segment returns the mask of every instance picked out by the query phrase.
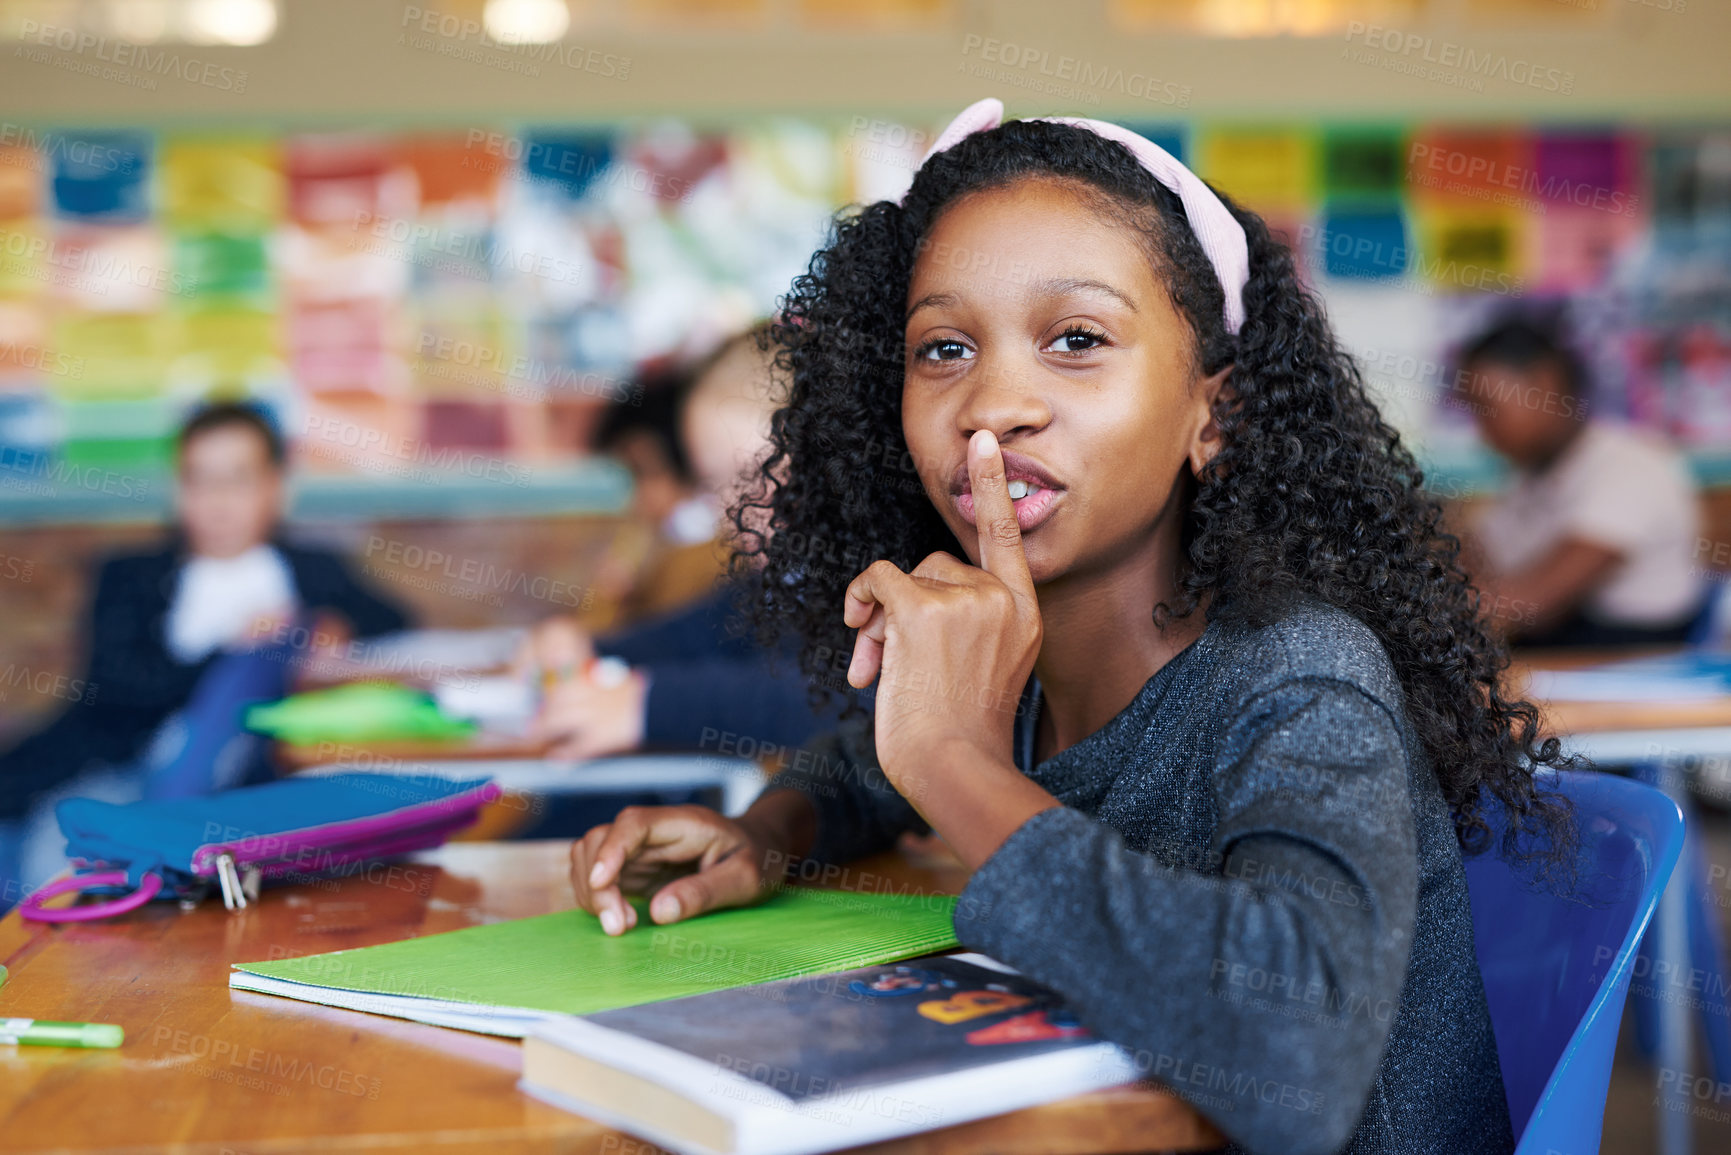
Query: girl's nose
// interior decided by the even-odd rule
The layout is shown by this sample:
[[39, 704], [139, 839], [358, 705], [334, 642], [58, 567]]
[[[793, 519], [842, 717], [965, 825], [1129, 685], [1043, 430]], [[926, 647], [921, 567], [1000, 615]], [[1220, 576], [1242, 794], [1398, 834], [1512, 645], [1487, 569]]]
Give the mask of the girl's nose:
[[1052, 419], [1051, 409], [1044, 394], [1033, 383], [1031, 374], [1024, 375], [984, 364], [968, 377], [965, 387], [969, 391], [958, 411], [958, 430], [965, 439], [981, 429], [988, 429], [1001, 441], [1043, 429]]

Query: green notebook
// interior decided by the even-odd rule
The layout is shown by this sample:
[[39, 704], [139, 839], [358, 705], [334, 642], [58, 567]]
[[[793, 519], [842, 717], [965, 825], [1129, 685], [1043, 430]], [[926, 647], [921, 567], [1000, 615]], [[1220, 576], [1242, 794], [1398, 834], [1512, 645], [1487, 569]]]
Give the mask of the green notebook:
[[487, 925], [376, 946], [276, 961], [236, 964], [230, 987], [500, 1035], [520, 1036], [537, 1023], [563, 1014], [583, 1014], [792, 977], [841, 971], [939, 951], [958, 945], [951, 924], [953, 896], [869, 894], [792, 887], [753, 907], [723, 910], [664, 927], [650, 923], [641, 905], [639, 926], [619, 937], [606, 936], [595, 917], [577, 910]]
[[428, 693], [395, 684], [360, 682], [292, 695], [278, 702], [252, 706], [247, 711], [244, 725], [249, 729], [293, 744], [308, 745], [323, 741], [378, 741], [382, 740], [455, 739], [475, 732], [475, 724], [445, 716]]

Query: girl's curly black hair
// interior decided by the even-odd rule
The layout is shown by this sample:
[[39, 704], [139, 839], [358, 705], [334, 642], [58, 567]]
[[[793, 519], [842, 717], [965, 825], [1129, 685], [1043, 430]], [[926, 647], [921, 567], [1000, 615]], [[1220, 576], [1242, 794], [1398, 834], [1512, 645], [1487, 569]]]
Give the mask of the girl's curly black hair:
[[819, 703], [838, 690], [858, 704], [843, 675], [854, 638], [840, 616], [844, 588], [869, 563], [883, 557], [908, 570], [937, 549], [966, 556], [919, 483], [901, 433], [905, 306], [912, 270], [935, 220], [962, 196], [1029, 178], [1067, 181], [1115, 218], [1139, 229], [1176, 307], [1194, 334], [1194, 367], [1202, 376], [1233, 366], [1214, 414], [1225, 443], [1193, 488], [1184, 535], [1187, 559], [1178, 597], [1155, 614], [1272, 620], [1298, 595], [1312, 596], [1356, 616], [1380, 638], [1404, 687], [1409, 717], [1429, 756], [1466, 851], [1481, 852], [1494, 841], [1484, 810], [1487, 791], [1511, 818], [1503, 849], [1563, 863], [1572, 859], [1573, 823], [1562, 797], [1536, 787], [1535, 767], [1569, 765], [1555, 738], [1541, 739], [1534, 705], [1505, 696], [1498, 679], [1509, 659], [1480, 616], [1479, 597], [1458, 564], [1459, 542], [1442, 528], [1440, 505], [1424, 491], [1422, 472], [1367, 394], [1357, 367], [1335, 339], [1319, 302], [1299, 281], [1291, 253], [1256, 215], [1225, 201], [1248, 235], [1250, 264], [1245, 321], [1236, 337], [1224, 329], [1223, 290], [1180, 205], [1124, 147], [1081, 128], [1018, 120], [969, 136], [922, 165], [903, 204], [878, 202], [839, 217], [830, 242], [795, 282], [772, 333], [779, 369], [791, 382], [788, 403], [772, 420], [772, 448], [755, 487], [731, 510], [743, 607], [765, 646], [795, 633]]

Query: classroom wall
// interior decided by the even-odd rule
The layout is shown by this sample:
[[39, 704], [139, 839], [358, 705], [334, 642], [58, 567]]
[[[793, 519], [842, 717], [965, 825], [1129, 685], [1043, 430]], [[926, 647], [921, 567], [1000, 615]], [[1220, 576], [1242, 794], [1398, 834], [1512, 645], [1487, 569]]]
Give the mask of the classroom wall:
[[[988, 92], [1006, 97], [1011, 112], [1087, 112], [1136, 124], [1308, 245], [1371, 238], [1380, 257], [1354, 264], [1310, 254], [1347, 345], [1364, 359], [1392, 417], [1461, 493], [1488, 482], [1465, 420], [1434, 405], [1447, 343], [1478, 322], [1466, 277], [1445, 272], [1459, 251], [1474, 282], [1495, 278], [1492, 305], [1578, 291], [1606, 271], [1599, 250], [1645, 246], [1648, 215], [1690, 216], [1675, 190], [1693, 188], [1731, 121], [1731, 79], [1717, 53], [1731, 38], [1731, 5], [1668, 0], [1245, 0], [1098, 0], [1061, 4], [967, 0], [587, 0], [560, 45], [513, 50], [474, 33], [481, 0], [381, 3], [293, 0], [272, 40], [252, 49], [167, 44], [141, 56], [105, 39], [73, 39], [45, 0], [3, 0], [0, 31], [18, 37], [0, 74], [0, 435], [6, 453], [0, 522], [157, 517], [157, 503], [97, 500], [91, 489], [162, 493], [168, 435], [194, 398], [243, 391], [281, 405], [303, 469], [357, 476], [355, 516], [375, 517], [380, 484], [439, 470], [565, 494], [565, 511], [608, 509], [591, 477], [572, 477], [599, 409], [644, 361], [691, 354], [771, 307], [841, 202], [895, 194], [932, 131], [961, 105]], [[1710, 396], [1723, 386], [1731, 332], [1717, 315], [1698, 341], [1641, 342], [1647, 317], [1593, 326], [1610, 406], [1713, 452], [1731, 443], [1731, 411], [1702, 422], [1661, 377]], [[1411, 180], [1417, 150], [1548, 182], [1586, 167], [1612, 209], [1558, 214], [1522, 189], [1512, 207], [1496, 182], [1455, 197]], [[1345, 208], [1330, 149], [1358, 123], [1388, 136], [1394, 173]], [[92, 143], [140, 179], [95, 208], [58, 204], [66, 153]], [[1228, 11], [1303, 14], [1313, 36], [1202, 36]], [[144, 288], [90, 273], [92, 262], [151, 274]], [[1696, 250], [1694, 235], [1673, 233], [1667, 259]], [[1731, 476], [1731, 458], [1702, 467], [1709, 483]], [[1649, 285], [1677, 279], [1665, 264], [1640, 271]], [[540, 263], [526, 276], [494, 256]], [[661, 189], [624, 188], [647, 170]]]
[[[147, 90], [101, 83], [67, 69], [9, 59], [0, 73], [0, 109], [72, 123], [379, 118], [434, 120], [527, 117], [575, 121], [661, 114], [721, 119], [764, 113], [794, 113], [845, 120], [859, 113], [924, 117], [956, 108], [993, 89], [1009, 97], [1013, 111], [1085, 108], [1110, 115], [1162, 114], [1176, 107], [1208, 115], [1531, 117], [1573, 119], [1699, 115], [1726, 108], [1725, 45], [1731, 42], [1731, 6], [1709, 0], [1413, 0], [1265, 5], [1333, 14], [1317, 37], [1203, 37], [1193, 30], [1206, 4], [1150, 0], [906, 0], [898, 4], [771, 0], [710, 4], [722, 17], [694, 18], [695, 3], [585, 0], [566, 43], [585, 49], [578, 66], [544, 63], [533, 76], [507, 69], [507, 53], [464, 60], [475, 39], [438, 30], [479, 13], [480, 0], [287, 0], [276, 37], [256, 49], [199, 48], [199, 57], [246, 73], [244, 92], [176, 81]], [[1469, 51], [1537, 66], [1537, 85], [1492, 79], [1481, 91], [1411, 74], [1429, 57], [1441, 61]], [[1365, 58], [1372, 26], [1401, 35], [1402, 50]], [[1103, 80], [1075, 84], [1057, 70], [1067, 56]]]

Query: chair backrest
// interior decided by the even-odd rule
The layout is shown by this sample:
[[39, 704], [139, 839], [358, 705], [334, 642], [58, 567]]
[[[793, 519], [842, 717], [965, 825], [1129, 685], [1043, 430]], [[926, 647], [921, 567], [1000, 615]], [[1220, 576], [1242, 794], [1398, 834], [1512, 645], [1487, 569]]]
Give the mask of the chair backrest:
[[1705, 587], [1702, 606], [1688, 628], [1685, 642], [1691, 646], [1709, 648], [1723, 645], [1731, 635], [1731, 597], [1727, 597], [1725, 575], [1714, 575], [1703, 583]]
[[1590, 1155], [1597, 1153], [1614, 1047], [1636, 950], [1683, 847], [1683, 818], [1676, 804], [1652, 787], [1605, 772], [1564, 772], [1543, 777], [1574, 802], [1581, 842], [1579, 881], [1569, 897], [1539, 886], [1493, 852], [1466, 859], [1477, 955], [1484, 982], [1519, 1153]]

